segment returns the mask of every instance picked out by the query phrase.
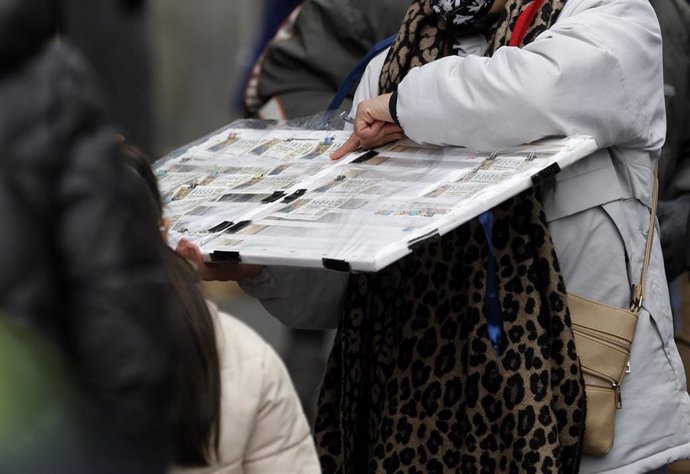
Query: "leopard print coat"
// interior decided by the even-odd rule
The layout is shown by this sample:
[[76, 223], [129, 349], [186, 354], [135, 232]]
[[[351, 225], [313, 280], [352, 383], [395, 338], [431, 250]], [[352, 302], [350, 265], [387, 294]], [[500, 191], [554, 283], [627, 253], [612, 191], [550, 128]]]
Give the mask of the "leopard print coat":
[[565, 300], [565, 290], [541, 208], [533, 195], [526, 195], [519, 204], [509, 201], [495, 209], [494, 245], [500, 273], [506, 348], [499, 354], [492, 349], [487, 337], [484, 310], [487, 246], [481, 226], [473, 221], [378, 273], [357, 275], [351, 279], [348, 299], [322, 389], [316, 435], [324, 472], [448, 472], [575, 473], [579, 464], [585, 412], [584, 390]]
[[[573, 338], [565, 290], [539, 198], [530, 190], [494, 209], [494, 256], [499, 278], [499, 295], [503, 318], [504, 344], [499, 352], [494, 351], [487, 336], [486, 300], [488, 244], [481, 225], [476, 219], [380, 272], [351, 277], [348, 297], [322, 389], [315, 434], [324, 472], [516, 472], [576, 473], [580, 464], [585, 414], [584, 386]], [[436, 59], [452, 51], [452, 39], [435, 23], [429, 0], [413, 2], [397, 40], [387, 58], [380, 79], [381, 92], [394, 90], [408, 69]], [[507, 42], [524, 3], [519, 0], [510, 0], [490, 39], [487, 54]], [[524, 38], [526, 42], [554, 22], [563, 1], [547, 1]]]

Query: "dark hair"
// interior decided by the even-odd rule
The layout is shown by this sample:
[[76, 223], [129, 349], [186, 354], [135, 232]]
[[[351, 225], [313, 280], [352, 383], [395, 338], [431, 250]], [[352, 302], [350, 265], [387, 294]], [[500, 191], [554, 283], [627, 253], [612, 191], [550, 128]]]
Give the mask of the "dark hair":
[[[217, 458], [220, 433], [220, 413], [221, 393], [220, 366], [213, 320], [205, 300], [198, 286], [199, 279], [198, 274], [191, 264], [174, 252], [161, 238], [161, 251], [165, 270], [178, 298], [176, 311], [182, 320], [181, 352], [178, 364], [178, 384], [172, 423], [172, 436], [175, 464], [188, 467], [210, 465], [211, 455]], [[149, 192], [149, 206], [161, 222], [163, 215], [163, 207], [155, 178], [146, 155], [135, 147], [123, 145], [126, 162], [144, 181]]]

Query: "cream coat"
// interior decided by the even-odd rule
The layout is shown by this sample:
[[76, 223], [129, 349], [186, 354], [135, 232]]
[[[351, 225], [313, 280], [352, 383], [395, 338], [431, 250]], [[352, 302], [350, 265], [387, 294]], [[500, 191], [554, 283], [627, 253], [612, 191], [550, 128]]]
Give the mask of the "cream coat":
[[222, 391], [221, 406], [221, 431], [219, 460], [208, 468], [196, 469], [175, 469], [174, 474], [316, 474], [321, 472], [312, 436], [298, 398], [283, 362], [275, 352], [258, 334], [234, 317], [218, 312], [214, 305], [210, 305], [216, 325], [218, 346], [220, 354]]
[[[600, 150], [558, 174], [555, 188], [544, 194], [545, 210], [568, 290], [608, 304], [626, 308], [630, 302], [630, 284], [639, 280], [648, 225], [654, 163], [658, 160], [665, 133], [661, 40], [657, 18], [647, 0], [569, 0], [555, 25], [524, 48], [500, 48], [492, 58], [480, 57], [485, 41], [479, 37], [465, 38], [459, 45], [459, 54], [412, 70], [399, 86], [398, 118], [407, 135], [418, 142], [467, 146], [487, 150], [528, 142], [545, 136], [584, 134], [595, 137]], [[602, 458], [584, 457], [580, 472], [644, 473], [690, 455], [690, 405], [683, 368], [673, 338], [673, 325], [659, 241], [655, 239], [646, 297], [632, 348], [630, 373], [623, 382], [623, 408], [618, 412], [614, 448]], [[267, 309], [288, 323], [327, 325], [337, 322], [338, 308], [323, 303], [339, 302], [348, 278], [333, 273], [270, 268], [244, 288], [261, 298]], [[386, 53], [371, 62], [355, 97], [355, 103], [377, 94], [379, 72]], [[292, 306], [296, 295], [310, 295]], [[312, 289], [318, 279], [321, 291]]]

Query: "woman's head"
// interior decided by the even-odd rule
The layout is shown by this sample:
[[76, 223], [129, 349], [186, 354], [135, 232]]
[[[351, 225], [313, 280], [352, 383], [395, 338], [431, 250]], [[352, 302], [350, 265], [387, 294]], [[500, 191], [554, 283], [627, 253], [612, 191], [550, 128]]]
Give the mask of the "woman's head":
[[177, 297], [175, 310], [181, 322], [182, 330], [180, 345], [182, 349], [178, 365], [178, 387], [173, 420], [173, 446], [175, 463], [184, 466], [207, 466], [212, 458], [217, 456], [220, 426], [220, 398], [221, 394], [220, 369], [213, 320], [205, 300], [197, 285], [199, 279], [196, 270], [186, 261], [175, 253], [165, 242], [167, 228], [163, 216], [163, 206], [157, 185], [157, 181], [145, 154], [135, 147], [122, 145], [126, 162], [141, 179], [147, 190], [147, 204], [161, 227], [160, 251], [163, 257], [164, 267]]

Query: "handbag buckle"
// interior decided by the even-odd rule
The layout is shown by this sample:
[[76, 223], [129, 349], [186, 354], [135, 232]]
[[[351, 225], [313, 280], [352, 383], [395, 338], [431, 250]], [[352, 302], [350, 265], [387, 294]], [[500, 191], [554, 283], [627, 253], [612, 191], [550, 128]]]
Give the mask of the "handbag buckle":
[[619, 384], [615, 382], [611, 384], [616, 394], [616, 397], [617, 409], [622, 409], [622, 393], [620, 384]]
[[632, 295], [631, 296], [631, 302], [630, 311], [637, 315], [641, 311], [643, 299], [642, 286], [637, 284], [633, 284], [631, 290]]

